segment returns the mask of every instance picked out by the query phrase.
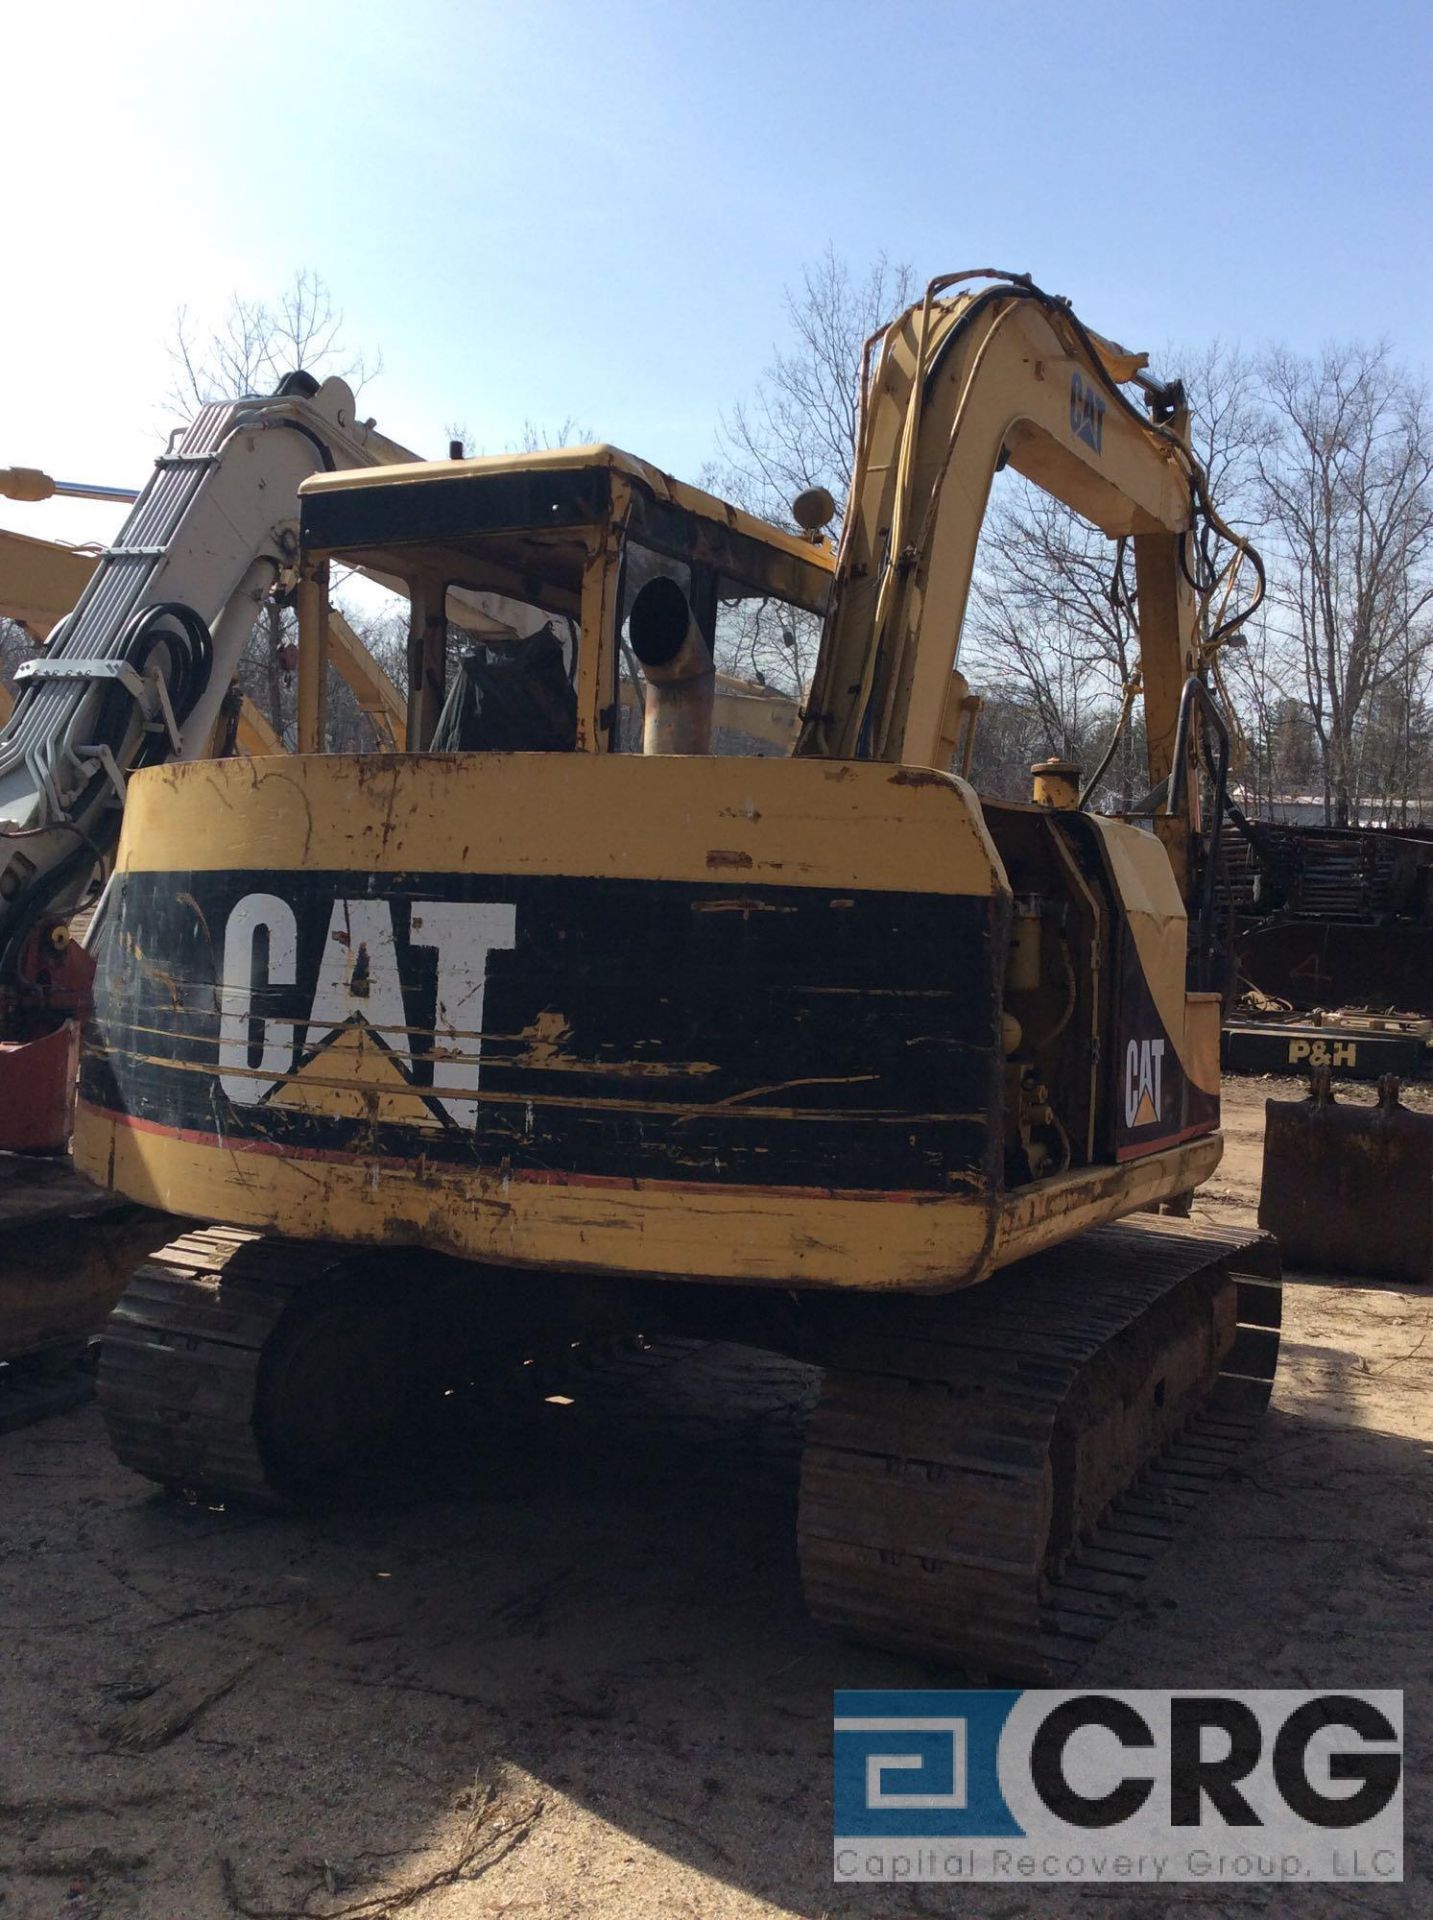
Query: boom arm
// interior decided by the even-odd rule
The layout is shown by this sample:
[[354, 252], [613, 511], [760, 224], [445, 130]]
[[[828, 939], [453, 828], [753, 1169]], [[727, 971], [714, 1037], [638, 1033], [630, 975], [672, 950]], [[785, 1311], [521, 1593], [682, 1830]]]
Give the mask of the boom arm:
[[[1188, 445], [1186, 416], [1175, 407], [1166, 423], [1143, 414], [1121, 390], [1145, 362], [1087, 332], [1065, 305], [1017, 277], [938, 299], [954, 282], [992, 277], [962, 274], [933, 283], [925, 298], [884, 331], [873, 370], [868, 345], [855, 467], [835, 586], [797, 752], [947, 768], [954, 743], [953, 671], [991, 480], [1006, 462], [1112, 536], [1132, 538], [1136, 559], [1141, 650], [1152, 784], [1170, 776], [1182, 688], [1198, 665], [1196, 596], [1181, 561], [1181, 544], [1196, 524], [1202, 478]], [[1190, 808], [1197, 806], [1197, 781], [1183, 783]]]
[[[97, 563], [97, 553], [0, 529], [0, 619], [17, 623], [41, 640], [73, 609]], [[238, 719], [237, 742], [240, 751], [247, 754], [272, 753], [284, 750], [270, 727], [245, 696]], [[10, 718], [15, 700], [8, 686], [0, 682], [0, 727]], [[0, 470], [0, 493], [5, 491], [6, 470]], [[127, 498], [138, 498], [132, 489]], [[106, 490], [106, 498], [118, 490]]]
[[278, 395], [207, 405], [164, 457], [43, 657], [20, 667], [15, 708], [0, 734], [0, 956], [8, 956], [39, 914], [75, 904], [98, 857], [114, 844], [126, 776], [140, 765], [166, 758], [192, 759], [206, 751], [224, 695], [263, 596], [294, 563], [297, 484], [319, 466], [384, 464], [413, 457], [354, 418], [353, 396], [341, 380], [290, 383]]

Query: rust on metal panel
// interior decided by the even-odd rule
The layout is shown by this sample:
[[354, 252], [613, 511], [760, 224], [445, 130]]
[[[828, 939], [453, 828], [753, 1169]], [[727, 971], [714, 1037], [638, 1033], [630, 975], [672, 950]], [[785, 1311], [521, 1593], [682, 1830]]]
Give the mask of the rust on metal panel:
[[34, 1039], [0, 1043], [0, 1151], [11, 1153], [58, 1153], [63, 1150], [72, 1126], [74, 1087], [79, 1048], [79, 1026], [69, 1019], [50, 1032]]
[[1356, 1105], [1335, 1099], [1328, 1066], [1313, 1071], [1309, 1096], [1299, 1101], [1267, 1101], [1259, 1225], [1277, 1236], [1288, 1267], [1421, 1282], [1433, 1279], [1433, 1115], [1411, 1112], [1399, 1102], [1399, 1080], [1389, 1075], [1380, 1080], [1376, 1106]]

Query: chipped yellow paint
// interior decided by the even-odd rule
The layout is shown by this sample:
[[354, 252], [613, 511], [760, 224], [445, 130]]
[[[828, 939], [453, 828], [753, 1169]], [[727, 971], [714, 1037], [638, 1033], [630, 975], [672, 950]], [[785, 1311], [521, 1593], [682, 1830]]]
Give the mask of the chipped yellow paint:
[[[234, 1066], [226, 1068], [227, 1076], [261, 1085], [290, 1087], [301, 1078], [308, 1092], [284, 1104], [340, 1118], [362, 1117], [370, 1114], [374, 1087], [373, 1077], [356, 1082], [324, 1068], [333, 1047], [327, 1047], [291, 1074]], [[633, 1114], [680, 1121], [739, 1105], [749, 1098], [785, 1087], [859, 1083], [860, 1075], [846, 1081], [814, 1077], [757, 1089], [697, 1107], [685, 1100], [562, 1094], [545, 1089], [540, 1096], [542, 1107], [605, 1114]], [[762, 1118], [832, 1124], [901, 1127], [985, 1119], [982, 1113], [907, 1110], [894, 1114], [887, 1111], [845, 1108], [834, 1114], [825, 1107], [762, 1105]], [[127, 1049], [129, 1061], [164, 1069], [166, 1073], [212, 1078], [210, 1062], [177, 1060], [168, 1054], [151, 1054]], [[525, 1091], [503, 1091], [485, 1087], [481, 1095], [485, 1106], [523, 1110], [535, 1096]], [[416, 1107], [391, 1117], [436, 1128], [442, 1124], [417, 1095]], [[571, 1065], [586, 1076], [610, 1070], [601, 1062], [545, 1062], [544, 1070]], [[609, 1069], [624, 1079], [644, 1076], [640, 1063], [621, 1062]], [[91, 1058], [104, 1058], [115, 1051], [93, 1036], [85, 1044]], [[684, 1063], [656, 1071], [684, 1079], [703, 1070]], [[353, 1060], [362, 1065], [370, 1056], [361, 1051], [340, 1054], [342, 1068]], [[320, 1087], [333, 1090], [335, 1101], [325, 1104], [312, 1097]], [[395, 1061], [415, 1058], [410, 1052], [394, 1048], [390, 1057]], [[356, 1083], [361, 1097], [355, 1103], [343, 1097]], [[160, 1032], [164, 1029], [142, 1028], [135, 1031]]]
[[1012, 1192], [1003, 1200], [991, 1263], [997, 1267], [1070, 1238], [1094, 1225], [1126, 1215], [1195, 1188], [1211, 1176], [1222, 1156], [1223, 1136], [1216, 1131], [1172, 1149], [1115, 1165], [1104, 1164], [1068, 1173]]
[[[767, 888], [816, 887], [843, 897], [880, 889], [987, 898], [1009, 892], [1005, 871], [971, 790], [956, 777], [865, 762], [594, 755], [337, 756], [168, 766], [133, 779], [117, 864], [123, 872], [253, 871], [281, 889], [285, 872], [565, 875], [659, 882], [736, 881], [718, 903], [732, 911], [764, 912]], [[918, 1195], [513, 1173], [509, 1168], [307, 1150], [166, 1131], [81, 1106], [75, 1138], [76, 1163], [103, 1183], [172, 1213], [345, 1242], [428, 1246], [484, 1263], [783, 1286], [951, 1290], [1029, 1252], [1197, 1185], [1218, 1161], [1217, 1134], [1117, 1167], [1097, 1165], [1004, 1196], [976, 1182]], [[382, 1118], [395, 1086], [345, 1084], [316, 1057], [304, 1072], [303, 1098], [327, 1114]], [[1160, 847], [1121, 849], [1145, 883], [1134, 912], [1183, 920], [1152, 874]], [[559, 1005], [522, 1034], [531, 1065], [561, 1062], [567, 1018]], [[611, 1100], [602, 1109], [683, 1112], [686, 1102]], [[842, 1111], [841, 1124], [890, 1123], [890, 1116]], [[797, 1094], [816, 1080], [796, 1080], [761, 1092]], [[827, 1117], [795, 1105], [766, 1113]], [[522, 1095], [483, 1093], [511, 1105]]]
[[517, 1059], [522, 1065], [532, 1067], [550, 1067], [565, 1065], [564, 1044], [570, 1036], [571, 1027], [562, 1013], [546, 1010], [538, 1015], [531, 1025], [521, 1030], [519, 1038], [528, 1043]]
[[126, 1125], [80, 1103], [75, 1154], [80, 1170], [155, 1209], [311, 1238], [363, 1244], [422, 1245], [484, 1263], [763, 1285], [939, 1292], [969, 1284], [1023, 1254], [1192, 1187], [1218, 1162], [1219, 1136], [1148, 1157], [1133, 1167], [1090, 1169], [1015, 1195], [998, 1211], [960, 1196], [913, 1199], [621, 1180], [561, 1183], [415, 1161], [322, 1159], [221, 1145]]
[[556, 874], [661, 881], [714, 881], [739, 871], [741, 884], [987, 895], [1008, 891], [1004, 869], [972, 791], [954, 775], [911, 775], [883, 765], [765, 758], [474, 754], [331, 756], [175, 764], [143, 771], [131, 779], [117, 864], [121, 871], [283, 871], [327, 869], [348, 873]]
[[[504, 1057], [509, 1069], [540, 1069], [545, 1072], [579, 1072], [586, 1078], [608, 1075], [619, 1078], [685, 1079], [705, 1076], [721, 1071], [717, 1063], [706, 1061], [606, 1060], [572, 1056], [567, 1047], [573, 1029], [563, 1014], [549, 1009], [539, 1014], [533, 1023], [517, 1034], [518, 1048]], [[454, 1038], [482, 1038], [485, 1042], [506, 1036], [464, 1034], [454, 1029]]]

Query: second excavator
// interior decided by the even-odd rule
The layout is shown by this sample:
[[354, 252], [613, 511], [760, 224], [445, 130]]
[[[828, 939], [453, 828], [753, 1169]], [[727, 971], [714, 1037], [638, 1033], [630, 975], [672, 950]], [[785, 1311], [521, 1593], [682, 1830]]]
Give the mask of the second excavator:
[[[75, 1156], [95, 1181], [201, 1226], [183, 1233], [137, 1273], [105, 1337], [100, 1396], [119, 1456], [156, 1480], [277, 1500], [330, 1483], [457, 1366], [500, 1383], [540, 1350], [602, 1331], [701, 1334], [802, 1354], [825, 1369], [805, 1440], [798, 1536], [808, 1604], [833, 1625], [994, 1674], [1069, 1674], [1169, 1531], [1169, 1515], [1217, 1480], [1268, 1394], [1277, 1346], [1278, 1278], [1271, 1242], [1166, 1218], [1218, 1163], [1218, 1020], [1209, 869], [1228, 761], [1214, 666], [1258, 557], [1218, 519], [1190, 444], [1185, 398], [1024, 277], [981, 274], [937, 281], [867, 349], [856, 464], [834, 580], [817, 550], [606, 446], [315, 475], [300, 488], [300, 707], [317, 714], [325, 681], [327, 571], [352, 565], [404, 583], [412, 607], [405, 752], [291, 758], [157, 767], [135, 774], [96, 942], [95, 1008], [85, 1042]], [[984, 801], [952, 767], [972, 705], [955, 660], [991, 478], [1006, 464], [1133, 550], [1151, 793], [1138, 818], [1097, 815], [1067, 767], [1044, 768], [1030, 804]], [[712, 755], [714, 657], [735, 619], [806, 620], [825, 618], [800, 735], [787, 758]], [[447, 684], [446, 610], [455, 591], [511, 595], [550, 622], [519, 683], [491, 670]], [[640, 683], [641, 742], [621, 725], [623, 673]]]

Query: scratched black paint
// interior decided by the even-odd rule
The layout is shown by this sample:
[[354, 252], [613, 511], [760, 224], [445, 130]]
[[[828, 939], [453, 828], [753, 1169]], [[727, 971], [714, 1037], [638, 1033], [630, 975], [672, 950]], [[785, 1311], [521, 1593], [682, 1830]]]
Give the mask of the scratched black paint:
[[[997, 900], [886, 892], [833, 895], [819, 890], [541, 877], [239, 873], [119, 875], [97, 940], [96, 1002], [82, 1061], [81, 1094], [96, 1106], [163, 1126], [288, 1145], [565, 1174], [940, 1193], [983, 1186], [995, 1178], [990, 1116], [999, 1112], [997, 967], [1005, 936]], [[287, 898], [298, 921], [297, 984], [256, 990], [254, 1015], [304, 1023], [335, 899], [361, 894], [390, 900], [412, 1049], [404, 1066], [419, 1094], [431, 1089], [436, 954], [407, 940], [410, 900], [514, 901], [516, 947], [489, 954], [477, 1127], [460, 1127], [433, 1102], [433, 1126], [381, 1125], [265, 1105], [235, 1106], [218, 1083], [218, 1038], [223, 929], [238, 899], [266, 889]], [[554, 1054], [534, 1053], [533, 1038], [562, 1030]]]

